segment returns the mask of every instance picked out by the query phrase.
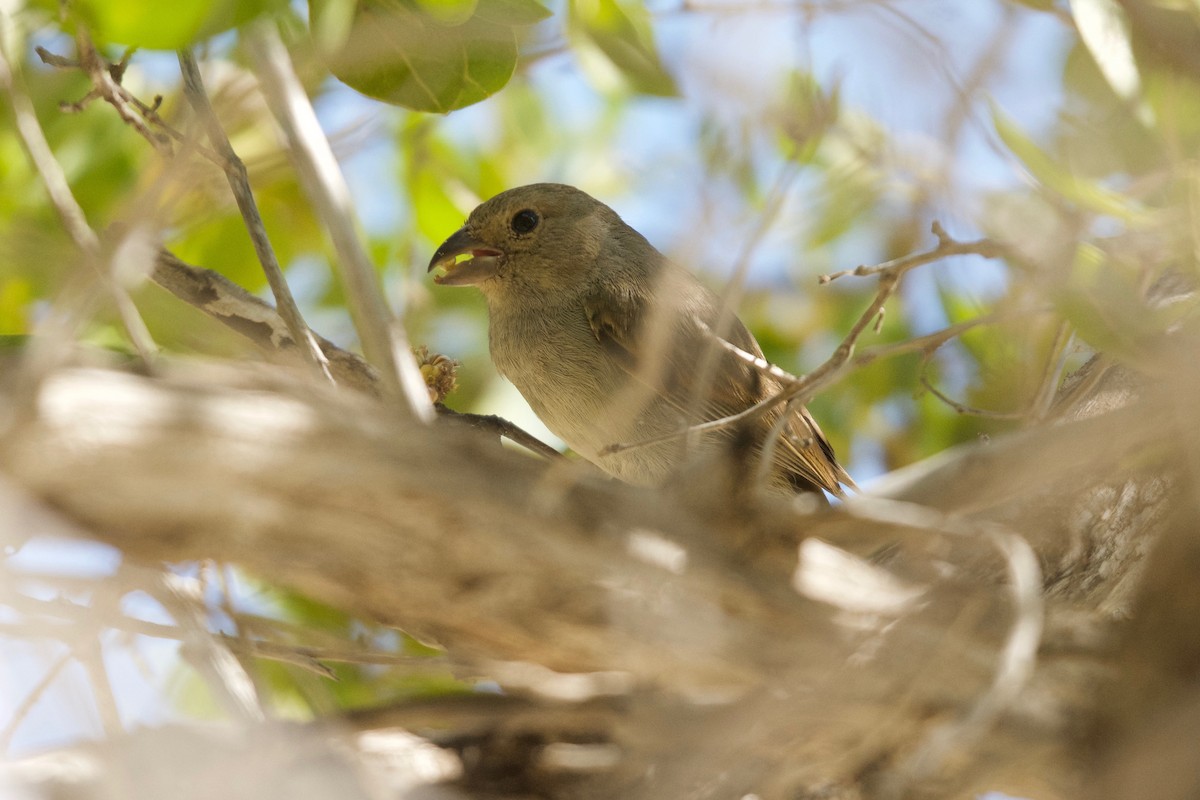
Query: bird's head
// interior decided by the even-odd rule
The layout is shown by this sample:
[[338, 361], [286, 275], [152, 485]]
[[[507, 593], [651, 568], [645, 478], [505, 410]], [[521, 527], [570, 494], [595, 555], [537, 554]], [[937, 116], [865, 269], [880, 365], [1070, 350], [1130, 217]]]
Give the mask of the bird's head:
[[560, 184], [532, 184], [503, 192], [478, 206], [470, 215], [466, 223], [439, 247], [429, 263], [429, 271], [443, 270], [434, 280], [441, 285], [477, 285], [492, 301], [517, 294], [531, 300], [536, 296], [555, 297], [585, 286], [599, 268], [600, 254], [628, 236], [625, 231], [640, 239], [610, 208], [574, 187]]

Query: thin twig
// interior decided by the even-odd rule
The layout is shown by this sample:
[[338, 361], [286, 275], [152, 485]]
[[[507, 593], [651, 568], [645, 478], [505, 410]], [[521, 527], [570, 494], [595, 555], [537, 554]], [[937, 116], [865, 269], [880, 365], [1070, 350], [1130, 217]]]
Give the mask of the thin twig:
[[696, 324], [721, 347], [760, 372], [786, 384], [793, 384], [801, 379], [774, 364], [741, 348], [724, 338], [716, 335], [710, 327], [701, 320], [695, 319]]
[[[289, 352], [295, 345], [275, 309], [217, 272], [186, 264], [167, 251], [159, 251], [151, 278], [155, 283], [248, 339], [267, 352]], [[338, 383], [374, 396], [380, 395], [378, 371], [361, 357], [318, 336], [318, 342]], [[456, 412], [439, 405], [436, 410], [440, 416], [459, 418], [475, 427], [495, 433], [536, 453], [551, 458], [559, 458], [562, 454], [512, 423], [501, 418]]]
[[[754, 253], [765, 239], [768, 232], [775, 221], [786, 197], [787, 190], [800, 172], [795, 164], [788, 162], [783, 168], [771, 190], [765, 208], [759, 216], [755, 228], [747, 238], [735, 261], [731, 276], [726, 283], [720, 297], [720, 311], [711, 332], [712, 338], [718, 341], [725, 339], [735, 322], [737, 309], [743, 296], [745, 280]], [[715, 377], [721, 349], [717, 343], [710, 341], [704, 352], [698, 368], [693, 394], [689, 399], [686, 420], [690, 421], [698, 418], [705, 403], [705, 397]], [[683, 432], [694, 442], [692, 434], [700, 433], [692, 427]]]
[[[94, 270], [113, 303], [131, 344], [147, 367], [157, 348], [149, 331], [128, 294], [111, 273], [111, 266], [104, 263], [99, 238], [89, 225], [83, 210], [73, 195], [64, 171], [53, 154], [24, 85], [0, 43], [0, 84], [9, 96], [13, 109], [18, 135], [67, 233], [90, 267]], [[7, 36], [7, 25], [0, 25], [0, 40]]]
[[[275, 308], [215, 271], [189, 265], [164, 249], [158, 252], [150, 278], [161, 287], [246, 338], [267, 353], [293, 354], [296, 350], [295, 342], [282, 318]], [[378, 372], [357, 354], [342, 349], [318, 335], [317, 340], [337, 383], [376, 396], [380, 394]]]
[[293, 69], [291, 59], [271, 21], [253, 25], [248, 32], [251, 53], [267, 105], [283, 129], [301, 182], [328, 232], [338, 257], [334, 262], [347, 295], [350, 311], [367, 359], [379, 368], [386, 394], [404, 397], [411, 413], [427, 422], [433, 419], [433, 410], [421, 375], [412, 357], [404, 328], [388, 308], [378, 284], [375, 269], [365, 249], [353, 211], [349, 188], [310, 102]]
[[458, 412], [439, 404], [434, 407], [439, 415], [464, 422], [474, 428], [487, 431], [503, 437], [535, 453], [552, 460], [563, 459], [563, 454], [507, 420], [496, 415], [482, 415]]
[[67, 111], [79, 111], [90, 100], [98, 97], [103, 99], [115, 109], [122, 120], [160, 151], [169, 154], [170, 150], [169, 144], [163, 135], [155, 133], [135, 111], [130, 109], [125, 96], [114, 77], [109, 65], [101, 58], [90, 38], [82, 30], [76, 37], [76, 43], [79, 54], [79, 65], [91, 81], [93, 89], [84, 99], [75, 104], [64, 105], [63, 109]]
[[959, 414], [1004, 420], [1019, 420], [1027, 417], [1027, 412], [1023, 411], [1015, 412], [1002, 412], [978, 408], [964, 404], [950, 397], [935, 386], [929, 377], [928, 371], [937, 348], [923, 355], [918, 373], [918, 379], [922, 387]]
[[975, 328], [996, 323], [1015, 315], [990, 314], [952, 325], [930, 334], [894, 343], [874, 347], [863, 351], [854, 356], [850, 363], [851, 368], [855, 369], [866, 366], [876, 361], [911, 353], [926, 353], [937, 349], [945, 343]]
[[184, 636], [180, 655], [193, 666], [225, 710], [236, 720], [252, 723], [262, 722], [266, 715], [251, 677], [223, 643], [210, 633], [200, 599], [188, 595], [183, 582], [164, 572], [161, 576], [159, 586], [145, 588], [175, 620]]
[[285, 279], [269, 239], [250, 186], [248, 174], [244, 164], [233, 149], [217, 117], [206, 92], [197, 62], [189, 50], [181, 50], [178, 55], [183, 78], [185, 94], [204, 125], [211, 144], [221, 157], [224, 171], [275, 299], [278, 310], [295, 342], [300, 344], [300, 350], [333, 383], [333, 379], [319, 346], [303, 318]]
[[968, 242], [959, 242], [951, 238], [941, 225], [936, 221], [931, 224], [931, 231], [938, 240], [938, 245], [927, 251], [902, 257], [874, 265], [861, 265], [855, 268], [819, 276], [818, 281], [822, 285], [849, 275], [864, 277], [879, 274], [894, 274], [898, 276], [916, 267], [952, 256], [961, 255], [977, 255], [990, 259], [1006, 257], [1008, 249], [1000, 243], [986, 238]]
[[610, 445], [601, 452], [606, 455], [647, 447], [687, 436], [692, 436], [726, 428], [758, 417], [777, 405], [795, 399], [804, 404], [813, 394], [846, 374], [857, 342], [864, 331], [880, 316], [886, 302], [894, 293], [903, 275], [912, 269], [948, 256], [973, 254], [989, 258], [999, 258], [1007, 254], [1007, 248], [993, 240], [983, 239], [970, 242], [959, 242], [951, 238], [938, 222], [934, 222], [930, 229], [939, 242], [930, 250], [871, 266], [864, 266], [820, 277], [820, 283], [826, 283], [847, 275], [879, 276], [879, 289], [871, 302], [830, 357], [821, 365], [775, 394], [737, 413], [690, 426], [685, 429], [646, 439]]
[[[25, 639], [51, 639], [62, 642], [63, 634], [73, 630], [72, 625], [89, 625], [84, 639], [94, 635], [97, 624], [126, 636], [139, 636], [185, 642], [194, 637], [184, 627], [157, 623], [109, 612], [98, 618], [96, 605], [82, 605], [62, 600], [48, 601], [34, 599], [17, 592], [5, 593], [4, 605], [14, 608], [25, 616], [37, 616], [39, 624], [0, 623], [0, 632], [7, 636]], [[356, 648], [350, 643], [336, 642], [326, 646], [298, 645], [247, 636], [218, 635], [222, 643], [235, 653], [292, 664], [329, 679], [336, 679], [336, 675], [320, 661], [368, 665], [399, 666], [426, 666], [444, 661], [435, 656], [417, 656]], [[227, 614], [241, 629], [248, 618], [257, 626], [262, 619], [228, 609]], [[47, 578], [62, 590], [64, 581], [60, 575]], [[280, 620], [267, 620], [274, 626], [280, 626]], [[301, 635], [312, 636], [314, 631], [304, 630]], [[27, 699], [30, 703], [36, 700], [35, 696]]]
[[[162, 95], [156, 95], [152, 103], [145, 103], [122, 84], [122, 78], [133, 50], [129, 50], [118, 64], [108, 66], [107, 71], [112, 81], [102, 81], [100, 86], [95, 86], [79, 101], [59, 104], [63, 111], [74, 113], [81, 111], [93, 100], [101, 99], [113, 106], [124, 121], [128, 121], [129, 110], [125, 106], [132, 106], [144, 120], [159, 129], [166, 137], [187, 145], [219, 167], [225, 166], [222, 157], [210, 148], [196, 142], [190, 142], [186, 136], [164, 120], [158, 112], [163, 100]], [[39, 45], [35, 51], [43, 63], [61, 69], [84, 70], [81, 63], [53, 53]], [[158, 151], [166, 155], [171, 154], [164, 136], [157, 134], [150, 127], [138, 124], [130, 126], [150, 142]]]
[[18, 729], [32, 708], [63, 670], [75, 656], [75, 650], [87, 635], [80, 634], [78, 642], [67, 645], [67, 651], [61, 655], [47, 668], [38, 681], [14, 709], [11, 717], [4, 729], [0, 731], [0, 753], [7, 752]]
[[376, 651], [342, 649], [338, 648], [295, 645], [255, 639], [237, 640], [230, 637], [224, 637], [231, 648], [245, 647], [248, 653], [261, 658], [298, 664], [326, 677], [335, 678], [331, 670], [319, 662], [324, 661], [361, 665], [404, 666], [426, 666], [437, 661], [434, 657], [415, 656]]
[[96, 632], [92, 639], [78, 649], [77, 656], [88, 676], [91, 686], [93, 699], [105, 734], [110, 738], [118, 735], [124, 731], [110, 675], [104, 661], [103, 646], [100, 632]]

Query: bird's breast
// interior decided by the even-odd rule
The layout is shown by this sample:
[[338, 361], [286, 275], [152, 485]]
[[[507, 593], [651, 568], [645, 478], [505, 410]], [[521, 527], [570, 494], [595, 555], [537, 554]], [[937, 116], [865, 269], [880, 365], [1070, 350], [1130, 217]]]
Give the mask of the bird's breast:
[[633, 451], [637, 457], [601, 455], [607, 446], [620, 442], [639, 440], [662, 432], [662, 422], [652, 418], [650, 398], [633, 383], [624, 367], [599, 344], [581, 308], [566, 310], [540, 310], [535, 313], [491, 313], [489, 327], [490, 352], [497, 370], [515, 385], [544, 424], [575, 451], [608, 472], [632, 483], [656, 484], [670, 471], [672, 464], [648, 451]]

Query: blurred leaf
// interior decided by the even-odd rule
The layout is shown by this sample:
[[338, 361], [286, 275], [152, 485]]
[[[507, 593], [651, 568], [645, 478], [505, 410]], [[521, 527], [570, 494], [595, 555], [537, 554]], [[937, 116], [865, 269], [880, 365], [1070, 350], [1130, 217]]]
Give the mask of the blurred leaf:
[[446, 192], [442, 181], [435, 172], [428, 170], [420, 170], [411, 176], [409, 183], [409, 191], [414, 203], [418, 229], [430, 241], [441, 241], [460, 226], [463, 221], [463, 214]]
[[815, 157], [826, 134], [837, 121], [840, 113], [840, 84], [836, 82], [827, 92], [810, 72], [796, 70], [789, 75], [780, 124], [782, 135], [782, 151], [787, 159], [799, 164], [809, 164]]
[[346, 45], [354, 25], [357, 5], [356, 0], [324, 0], [319, 4], [310, 3], [311, 35], [319, 51], [323, 53], [330, 53], [338, 51]]
[[1134, 56], [1128, 19], [1116, 0], [1071, 0], [1071, 9], [1082, 40], [1095, 60], [1108, 83], [1117, 95], [1128, 102], [1137, 104], [1139, 117], [1147, 125], [1151, 124], [1150, 108], [1140, 101], [1141, 85], [1139, 73]]
[[331, 71], [343, 82], [366, 95], [414, 110], [444, 113], [473, 104], [495, 93], [507, 83], [515, 68], [518, 55], [516, 29], [549, 13], [533, 0], [360, 0], [355, 4], [352, 25], [344, 37], [337, 36], [345, 26], [345, 0], [309, 0], [315, 40], [321, 44]]
[[599, 49], [628, 80], [633, 88], [640, 93], [661, 96], [674, 96], [679, 93], [675, 81], [662, 64], [656, 49], [645, 8], [639, 5], [620, 6], [615, 0], [570, 0], [568, 7], [570, 25]]
[[1040, 11], [1052, 11], [1055, 7], [1055, 0], [1014, 0], [1019, 4], [1032, 9]]
[[0, 282], [0, 335], [9, 336], [24, 334], [29, 332], [28, 310], [33, 298], [33, 287], [30, 281], [21, 277], [12, 277]]
[[1006, 145], [1040, 183], [1066, 199], [1084, 208], [1097, 213], [1113, 216], [1131, 223], [1145, 222], [1145, 214], [1130, 198], [1075, 175], [1057, 164], [994, 105], [992, 109], [992, 119], [998, 133]]
[[1084, 243], [1078, 247], [1072, 268], [1070, 284], [1056, 299], [1056, 305], [1077, 330], [1081, 338], [1094, 348], [1133, 363], [1144, 357], [1146, 348], [1165, 334], [1173, 322], [1193, 310], [1191, 304], [1179, 303], [1162, 308], [1150, 308], [1143, 300], [1143, 274], [1140, 266], [1112, 256], [1098, 247]]
[[432, 19], [446, 25], [458, 25], [468, 20], [475, 13], [477, 6], [476, 0], [415, 0], [417, 7]]
[[819, 213], [809, 227], [806, 245], [810, 248], [818, 248], [830, 244], [843, 236], [852, 228], [869, 220], [871, 212], [879, 200], [880, 190], [869, 171], [858, 165], [852, 164], [829, 170], [824, 176]]
[[490, 0], [481, 4], [477, 7], [476, 14], [482, 19], [499, 24], [516, 25], [527, 25], [539, 22], [551, 16], [552, 12], [536, 0]]
[[[73, 0], [69, 8], [80, 16], [91, 32], [99, 41], [151, 49], [175, 50], [188, 46], [197, 41], [243, 24], [274, 6], [283, 5], [272, 0], [173, 0], [168, 8], [155, 0]], [[57, 10], [58, 4], [42, 0], [39, 5]]]

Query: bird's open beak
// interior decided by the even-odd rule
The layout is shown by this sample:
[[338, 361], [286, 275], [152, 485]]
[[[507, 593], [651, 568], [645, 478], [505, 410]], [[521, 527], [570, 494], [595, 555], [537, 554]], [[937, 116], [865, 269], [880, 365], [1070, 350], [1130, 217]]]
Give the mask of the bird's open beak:
[[[438, 267], [445, 270], [443, 274], [435, 276], [435, 282], [442, 285], [468, 285], [477, 284], [495, 275], [499, 259], [504, 252], [483, 244], [470, 235], [465, 226], [452, 234], [436, 251], [431, 260], [427, 271], [431, 272]], [[459, 260], [463, 256], [467, 257]]]

